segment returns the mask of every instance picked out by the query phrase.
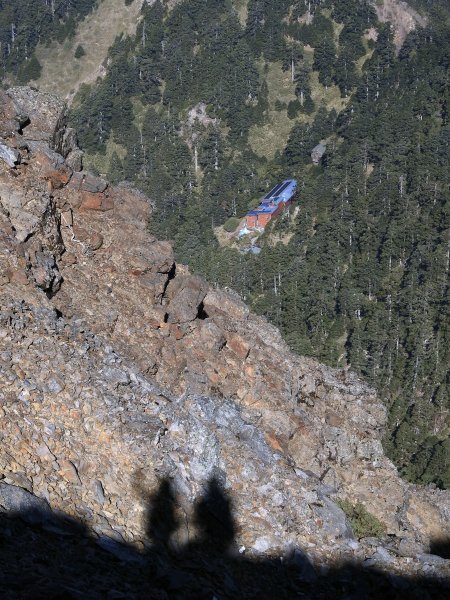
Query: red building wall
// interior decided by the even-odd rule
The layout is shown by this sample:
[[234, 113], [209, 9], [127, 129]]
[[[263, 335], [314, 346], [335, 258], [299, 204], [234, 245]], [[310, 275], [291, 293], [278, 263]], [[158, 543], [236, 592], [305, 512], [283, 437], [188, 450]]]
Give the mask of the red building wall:
[[269, 214], [265, 213], [267, 214], [262, 214], [258, 215], [258, 226], [262, 228], [265, 228], [269, 221], [271, 220], [272, 216], [273, 215]]
[[272, 218], [275, 218], [282, 214], [286, 207], [290, 205], [291, 201], [285, 202], [287, 203], [280, 202], [276, 209], [273, 213], [261, 213], [257, 215], [246, 215], [246, 219], [245, 224], [248, 229], [257, 227], [265, 228]]
[[247, 215], [246, 218], [246, 227], [249, 228], [253, 228], [257, 226], [257, 216], [255, 215]]
[[285, 205], [282, 201], [273, 213], [269, 214], [267, 213], [258, 215], [258, 226], [262, 228], [266, 227], [270, 220], [277, 217], [284, 211]]

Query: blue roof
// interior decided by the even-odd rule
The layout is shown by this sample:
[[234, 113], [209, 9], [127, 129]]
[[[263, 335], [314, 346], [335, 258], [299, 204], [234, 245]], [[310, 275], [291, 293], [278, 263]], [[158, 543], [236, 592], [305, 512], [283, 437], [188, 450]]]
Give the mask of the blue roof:
[[286, 180], [284, 183], [286, 184], [279, 190], [278, 195], [278, 197], [282, 199], [284, 201], [288, 201], [294, 194], [296, 190], [297, 186], [297, 181], [294, 179], [290, 180]]
[[283, 186], [284, 182], [277, 184], [263, 199], [263, 200], [267, 200], [273, 197], [276, 197], [277, 195], [278, 190]]
[[275, 212], [278, 207], [278, 203], [276, 204], [263, 204], [259, 205], [256, 209], [253, 210], [248, 212], [247, 215], [272, 214], [271, 213]]
[[295, 193], [297, 185], [297, 180], [293, 179], [287, 179], [275, 186], [261, 201], [258, 207], [252, 210], [247, 213], [248, 216], [256, 216], [260, 214], [271, 214], [276, 211], [280, 202], [288, 202]]
[[291, 197], [295, 191], [298, 182], [294, 179], [287, 179], [282, 182], [273, 188], [262, 200], [263, 203], [277, 199], [282, 199], [285, 201]]

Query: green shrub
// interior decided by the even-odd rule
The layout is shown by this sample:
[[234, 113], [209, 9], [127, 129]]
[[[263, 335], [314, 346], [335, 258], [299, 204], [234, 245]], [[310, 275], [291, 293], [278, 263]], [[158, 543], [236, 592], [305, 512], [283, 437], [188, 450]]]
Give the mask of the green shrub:
[[306, 113], [307, 114], [312, 114], [315, 110], [315, 106], [314, 102], [309, 94], [305, 96], [305, 100], [303, 106], [301, 106], [301, 111]]
[[39, 79], [42, 69], [42, 67], [35, 55], [33, 54], [29, 60], [25, 62], [19, 72], [18, 78], [20, 83], [23, 84], [28, 82], [31, 80], [35, 80]]
[[337, 503], [340, 508], [344, 511], [349, 521], [355, 536], [359, 539], [366, 537], [382, 537], [385, 533], [385, 526], [373, 515], [369, 513], [361, 503], [353, 504], [346, 500], [338, 500]]
[[275, 110], [278, 111], [282, 111], [286, 109], [287, 108], [287, 104], [282, 102], [281, 101], [277, 99], [274, 104]]
[[82, 45], [78, 45], [75, 51], [75, 53], [74, 55], [76, 59], [78, 59], [85, 55], [86, 53]]
[[230, 233], [235, 231], [239, 224], [241, 220], [236, 217], [231, 217], [224, 223], [223, 227], [226, 231]]
[[302, 107], [300, 101], [297, 99], [290, 102], [289, 101], [288, 109], [287, 113], [289, 118], [292, 119], [296, 118]]

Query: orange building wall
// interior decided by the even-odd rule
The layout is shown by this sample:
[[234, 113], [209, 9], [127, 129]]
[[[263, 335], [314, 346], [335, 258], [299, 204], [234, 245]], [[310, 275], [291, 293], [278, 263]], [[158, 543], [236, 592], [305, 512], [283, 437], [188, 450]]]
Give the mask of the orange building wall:
[[257, 226], [257, 216], [255, 215], [247, 215], [246, 218], [246, 227], [249, 228], [253, 228]]
[[245, 223], [247, 228], [254, 228], [256, 227], [265, 228], [272, 218], [278, 217], [285, 209], [285, 208], [291, 204], [291, 201], [285, 202], [287, 203], [280, 202], [276, 210], [271, 214], [266, 213], [262, 213], [257, 215], [247, 215]]
[[262, 214], [258, 215], [258, 226], [262, 228], [265, 228], [269, 221], [271, 220], [272, 216], [273, 215], [267, 214]]

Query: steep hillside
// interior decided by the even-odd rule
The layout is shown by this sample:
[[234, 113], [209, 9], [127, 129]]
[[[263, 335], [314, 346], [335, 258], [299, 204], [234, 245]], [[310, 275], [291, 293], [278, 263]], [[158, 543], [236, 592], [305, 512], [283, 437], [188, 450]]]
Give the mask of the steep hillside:
[[[155, 204], [152, 233], [173, 242], [177, 259], [216, 284], [230, 287], [279, 328], [292, 350], [335, 366], [349, 366], [377, 388], [389, 409], [385, 448], [406, 479], [445, 488], [450, 484], [450, 403], [449, 273], [450, 205], [447, 186], [448, 160], [448, 2], [419, 0], [387, 2], [315, 0], [309, 3], [279, 0], [144, 3], [135, 35], [115, 39], [100, 79], [94, 85], [83, 85], [74, 100], [71, 118], [79, 132], [87, 166], [117, 183], [126, 179], [151, 196]], [[278, 220], [258, 241], [263, 251], [256, 257], [219, 242], [215, 234], [235, 225], [272, 185], [289, 176], [300, 181], [296, 218]], [[326, 154], [319, 165], [311, 164], [311, 149], [319, 142], [326, 143]], [[106, 1], [76, 29], [81, 36], [90, 18], [95, 23]], [[88, 54], [68, 62], [89, 67]], [[136, 10], [137, 0], [127, 6], [116, 4], [117, 10]], [[45, 78], [50, 90], [54, 77]]]
[[[129, 179], [155, 199], [157, 217], [150, 224], [154, 233], [174, 241], [176, 256], [213, 283], [228, 285], [280, 328], [291, 347], [299, 353], [316, 356], [332, 365], [350, 366], [376, 386], [389, 408], [389, 429], [384, 445], [406, 478], [445, 487], [450, 483], [449, 413], [448, 251], [450, 207], [446, 185], [448, 146], [446, 71], [448, 67], [448, 10], [444, 3], [380, 3], [315, 1], [308, 5], [266, 1], [235, 4], [236, 11], [226, 3], [204, 6], [202, 2], [181, 3], [168, 14], [159, 2], [145, 9], [135, 38], [118, 41], [111, 53], [111, 64], [103, 83], [78, 95], [73, 113], [88, 163], [116, 181]], [[286, 177], [296, 177], [300, 183], [296, 220], [279, 220], [259, 241], [264, 250], [258, 256], [246, 255], [219, 244], [215, 234], [230, 217], [235, 225], [271, 185]], [[319, 142], [326, 142], [327, 152], [319, 167], [311, 164], [310, 151]], [[195, 121], [187, 127], [188, 116], [199, 103], [205, 106], [207, 122]]]
[[450, 535], [449, 492], [404, 483], [380, 446], [387, 413], [374, 391], [347, 370], [335, 370], [291, 353], [275, 328], [256, 315], [233, 293], [214, 288], [174, 261], [171, 245], [149, 236], [145, 224], [152, 210], [150, 200], [129, 186], [115, 186], [81, 169], [74, 131], [66, 128], [66, 107], [57, 99], [29, 88], [14, 88], [0, 95], [0, 296], [0, 416], [2, 443], [0, 449], [0, 507], [7, 517], [20, 515], [32, 528], [1, 517], [2, 592], [12, 599], [37, 590], [38, 597], [67, 594], [100, 598], [122, 590], [126, 597], [192, 598], [229, 597], [291, 597], [308, 592], [310, 599], [345, 593], [395, 599], [398, 588], [436, 598], [445, 593], [450, 563], [444, 556]]

